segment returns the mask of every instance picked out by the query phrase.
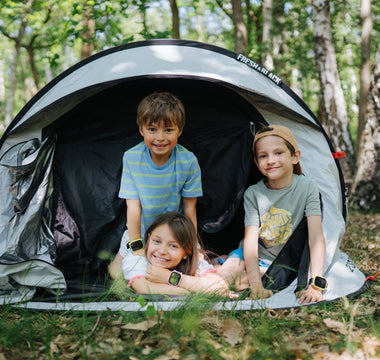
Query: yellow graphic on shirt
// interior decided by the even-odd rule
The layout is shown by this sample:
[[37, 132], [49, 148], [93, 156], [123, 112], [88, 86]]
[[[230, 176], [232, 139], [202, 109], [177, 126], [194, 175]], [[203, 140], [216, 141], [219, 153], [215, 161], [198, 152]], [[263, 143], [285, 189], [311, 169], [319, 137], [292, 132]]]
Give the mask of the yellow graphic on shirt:
[[291, 213], [283, 209], [278, 209], [272, 206], [267, 213], [261, 216], [261, 221], [260, 238], [267, 247], [271, 247], [285, 243], [288, 240], [292, 233], [292, 220]]

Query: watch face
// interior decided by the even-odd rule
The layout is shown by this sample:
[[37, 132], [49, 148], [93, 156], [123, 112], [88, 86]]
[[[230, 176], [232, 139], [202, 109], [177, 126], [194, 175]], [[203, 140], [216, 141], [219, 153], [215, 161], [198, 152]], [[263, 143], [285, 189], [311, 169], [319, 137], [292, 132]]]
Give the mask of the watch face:
[[325, 278], [318, 276], [317, 275], [314, 279], [314, 283], [315, 287], [322, 289], [325, 289], [327, 286], [327, 280]]
[[168, 280], [169, 284], [174, 286], [178, 286], [181, 280], [182, 276], [182, 274], [176, 271], [172, 271], [170, 276]]
[[136, 240], [130, 241], [129, 244], [130, 248], [132, 251], [136, 251], [142, 249], [144, 247], [144, 243], [143, 243], [142, 239], [138, 239]]

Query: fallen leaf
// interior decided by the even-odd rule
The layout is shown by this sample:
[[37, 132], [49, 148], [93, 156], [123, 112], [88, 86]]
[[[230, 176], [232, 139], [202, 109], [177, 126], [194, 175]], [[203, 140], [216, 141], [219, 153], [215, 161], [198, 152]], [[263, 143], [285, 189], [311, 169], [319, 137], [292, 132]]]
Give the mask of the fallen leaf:
[[338, 332], [343, 335], [347, 335], [347, 329], [345, 324], [339, 321], [333, 320], [331, 318], [327, 318], [323, 320], [323, 322], [325, 325], [326, 326], [333, 331]]
[[143, 321], [139, 323], [128, 323], [120, 327], [123, 329], [134, 330], [148, 331], [147, 330], [155, 326], [158, 322], [158, 320], [156, 319], [152, 320], [152, 319], [144, 321]]
[[223, 321], [222, 325], [223, 337], [224, 335], [226, 341], [233, 346], [242, 341], [241, 335], [242, 333], [242, 328], [239, 322], [235, 319], [230, 318], [224, 321]]
[[363, 351], [364, 351], [366, 355], [370, 355], [371, 356], [375, 354], [377, 349], [380, 349], [380, 340], [376, 339], [374, 336], [369, 338], [364, 338], [363, 342], [362, 343], [363, 347]]

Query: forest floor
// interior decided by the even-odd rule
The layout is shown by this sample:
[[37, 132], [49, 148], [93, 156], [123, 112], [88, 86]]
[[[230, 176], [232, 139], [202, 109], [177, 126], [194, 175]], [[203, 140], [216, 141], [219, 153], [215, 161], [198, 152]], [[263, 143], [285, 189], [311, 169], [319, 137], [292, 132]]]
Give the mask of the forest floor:
[[[144, 359], [169, 360], [185, 359], [190, 360], [300, 359], [323, 360], [380, 359], [380, 275], [365, 292], [354, 298], [343, 298], [332, 302], [311, 306], [283, 310], [229, 311], [214, 311], [211, 299], [200, 298], [187, 302], [178, 310], [158, 312], [153, 308], [138, 312], [39, 312], [5, 306], [0, 309], [0, 360], [11, 359], [115, 359], [138, 360]], [[380, 215], [352, 215], [348, 218], [346, 231], [341, 247], [363, 272], [373, 275], [380, 270]]]

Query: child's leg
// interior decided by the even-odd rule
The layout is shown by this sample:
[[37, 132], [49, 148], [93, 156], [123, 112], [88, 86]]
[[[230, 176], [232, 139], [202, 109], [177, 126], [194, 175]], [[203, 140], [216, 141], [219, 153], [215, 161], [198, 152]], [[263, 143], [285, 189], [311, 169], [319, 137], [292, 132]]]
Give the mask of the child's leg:
[[123, 278], [122, 263], [122, 257], [120, 254], [120, 252], [119, 251], [113, 260], [108, 266], [108, 270], [111, 278], [114, 279], [119, 278]]
[[245, 265], [243, 260], [238, 257], [232, 257], [230, 256], [221, 266], [217, 267], [217, 274], [223, 278], [228, 284], [235, 284], [236, 282], [240, 283], [240, 278], [244, 277], [245, 271]]
[[111, 278], [113, 279], [120, 278], [124, 278], [122, 268], [122, 261], [123, 259], [126, 255], [127, 248], [127, 244], [129, 240], [129, 237], [128, 230], [125, 230], [122, 237], [120, 245], [120, 248], [115, 257], [112, 261], [108, 266], [108, 270]]

